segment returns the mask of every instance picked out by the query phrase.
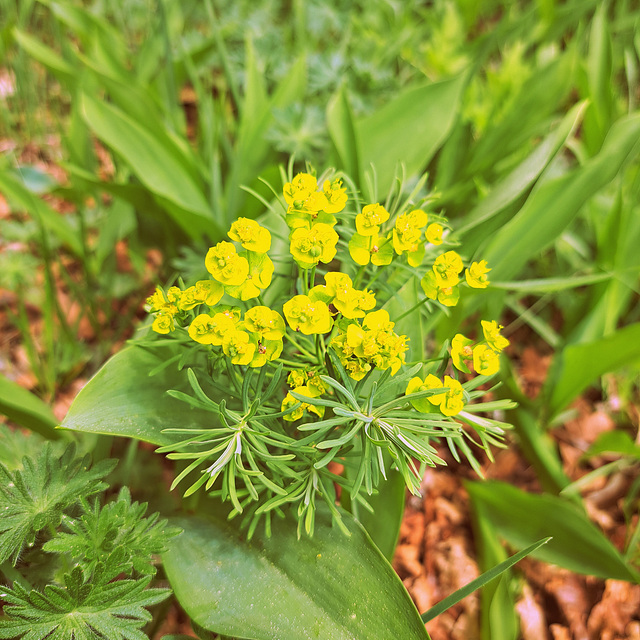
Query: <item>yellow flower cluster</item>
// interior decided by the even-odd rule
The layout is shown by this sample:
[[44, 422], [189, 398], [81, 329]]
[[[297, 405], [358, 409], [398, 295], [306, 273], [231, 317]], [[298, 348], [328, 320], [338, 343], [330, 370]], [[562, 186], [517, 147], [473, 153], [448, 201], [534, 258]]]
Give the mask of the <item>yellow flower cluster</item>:
[[388, 312], [383, 309], [365, 314], [361, 325], [355, 320], [348, 320], [338, 323], [338, 332], [332, 339], [330, 344], [336, 351], [344, 368], [353, 379], [360, 380], [373, 368], [384, 370], [390, 368], [392, 375], [396, 373], [405, 360], [405, 353], [408, 347], [406, 335], [399, 336], [393, 331], [394, 323], [390, 321]]
[[[294, 370], [290, 372], [287, 380], [294, 393], [311, 398], [316, 398], [321, 396], [326, 390], [325, 386], [317, 372], [313, 371], [303, 372], [298, 370]], [[284, 420], [292, 422], [301, 418], [306, 410], [315, 414], [321, 418], [324, 416], [324, 407], [302, 402], [300, 406], [287, 415], [283, 416]], [[281, 411], [286, 411], [299, 402], [289, 391], [281, 403]]]
[[465, 402], [464, 392], [461, 383], [447, 375], [444, 376], [444, 382], [434, 375], [430, 374], [423, 380], [419, 377], [415, 377], [410, 380], [406, 389], [406, 395], [422, 391], [427, 391], [433, 389], [442, 389], [443, 393], [432, 395], [425, 398], [412, 399], [411, 402], [415, 409], [423, 413], [429, 413], [433, 407], [437, 407], [442, 414], [448, 416], [456, 415], [464, 408]]
[[210, 248], [205, 258], [205, 266], [214, 279], [224, 287], [224, 292], [235, 298], [245, 301], [258, 297], [262, 290], [266, 289], [271, 282], [274, 266], [267, 253], [271, 245], [271, 236], [269, 231], [261, 226], [254, 220], [241, 217], [232, 224], [229, 233], [229, 237], [240, 244], [244, 251], [238, 252], [235, 245], [230, 242], [223, 241]]
[[367, 204], [356, 217], [356, 230], [349, 243], [349, 249], [352, 259], [359, 265], [373, 264], [379, 266], [391, 264], [394, 254], [400, 255], [407, 254], [409, 264], [415, 267], [420, 265], [425, 254], [425, 241], [434, 245], [442, 244], [443, 226], [435, 222], [428, 225], [428, 216], [424, 211], [417, 209], [404, 213], [397, 217], [393, 229], [385, 234], [380, 232], [382, 226], [391, 216], [381, 204]]
[[331, 182], [326, 179], [319, 190], [316, 178], [309, 174], [301, 173], [294, 177], [292, 181], [284, 185], [283, 194], [287, 204], [286, 221], [290, 229], [290, 253], [301, 269], [311, 269], [319, 263], [329, 263], [336, 256], [336, 246], [339, 238], [334, 229], [337, 219], [333, 214], [341, 212], [346, 205], [347, 199], [346, 189], [342, 187], [341, 181], [337, 180]]
[[[421, 285], [426, 296], [431, 299], [436, 300], [446, 306], [454, 306], [459, 302], [460, 294], [458, 286], [461, 280], [460, 275], [464, 267], [462, 259], [456, 251], [450, 250], [438, 257], [433, 264], [432, 269], [425, 274], [421, 281]], [[465, 272], [465, 278], [468, 285], [473, 288], [485, 288], [490, 284], [486, 274], [491, 270], [487, 266], [487, 261], [478, 262], [473, 262]]]
[[460, 334], [456, 334], [452, 341], [451, 354], [452, 362], [457, 369], [470, 374], [470, 369], [467, 362], [472, 363], [475, 372], [482, 375], [492, 375], [499, 370], [499, 354], [510, 342], [499, 333], [503, 327], [499, 325], [494, 321], [481, 321], [485, 340], [473, 346], [473, 341]]

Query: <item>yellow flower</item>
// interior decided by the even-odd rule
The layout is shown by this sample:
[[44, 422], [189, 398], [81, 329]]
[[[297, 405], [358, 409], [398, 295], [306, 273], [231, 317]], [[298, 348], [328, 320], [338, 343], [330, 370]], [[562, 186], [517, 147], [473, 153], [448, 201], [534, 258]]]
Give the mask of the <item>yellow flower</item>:
[[290, 327], [295, 331], [300, 331], [306, 335], [327, 333], [331, 330], [332, 320], [327, 305], [323, 302], [318, 300], [312, 301], [307, 295], [297, 295], [283, 305], [284, 314]]
[[155, 293], [148, 297], [146, 301], [150, 312], [161, 312], [165, 314], [174, 315], [178, 312], [178, 305], [182, 295], [180, 288], [174, 286], [169, 288], [166, 299], [164, 292], [160, 287], [156, 287]]
[[255, 334], [252, 334], [251, 338], [252, 342], [256, 341], [256, 349], [253, 357], [249, 365], [251, 368], [262, 367], [268, 361], [276, 360], [281, 354], [283, 349], [283, 343], [282, 339], [269, 340], [265, 338], [262, 338], [258, 340], [255, 339]]
[[452, 416], [458, 414], [464, 407], [465, 402], [463, 389], [461, 383], [449, 376], [444, 376], [444, 388], [446, 392], [439, 406], [441, 412], [447, 416]]
[[351, 378], [358, 381], [364, 378], [367, 372], [371, 370], [371, 365], [364, 361], [360, 359], [346, 361], [343, 365], [346, 371]]
[[[415, 377], [410, 380], [405, 391], [405, 395], [433, 389], [439, 389], [443, 387], [442, 381], [433, 374], [429, 374], [423, 381], [420, 377]], [[413, 407], [417, 410], [423, 413], [429, 413], [433, 406], [437, 406], [444, 400], [445, 394], [444, 393], [410, 400]]]
[[345, 188], [342, 187], [342, 183], [339, 179], [332, 182], [325, 180], [323, 184], [323, 190], [327, 203], [324, 208], [324, 211], [331, 214], [341, 212], [346, 205], [348, 198]]
[[479, 374], [488, 376], [497, 373], [499, 369], [499, 354], [485, 345], [478, 345], [473, 350], [473, 364], [475, 371]]
[[433, 269], [425, 274], [421, 281], [421, 285], [426, 296], [431, 299], [436, 299], [442, 304], [446, 306], [454, 306], [458, 303], [460, 294], [458, 286], [446, 287], [442, 287], [437, 284], [436, 276]]
[[232, 330], [226, 333], [222, 342], [222, 347], [225, 355], [230, 356], [232, 364], [243, 365], [249, 364], [253, 358], [257, 346], [251, 341], [248, 332], [237, 330]]
[[473, 357], [473, 350], [471, 346], [474, 342], [461, 334], [456, 334], [452, 341], [451, 354], [453, 365], [459, 370], [470, 374], [470, 370], [464, 361], [469, 360]]
[[437, 223], [431, 223], [427, 228], [425, 234], [428, 242], [434, 245], [440, 245], [443, 241], [442, 237], [443, 231], [443, 226]]
[[393, 246], [389, 239], [389, 237], [385, 238], [376, 234], [370, 235], [362, 235], [354, 232], [348, 246], [351, 257], [358, 264], [362, 266], [369, 264], [369, 262], [377, 266], [389, 265], [393, 258]]
[[261, 339], [275, 340], [282, 338], [285, 332], [285, 325], [282, 316], [277, 312], [265, 306], [257, 306], [250, 309], [245, 313], [244, 320], [245, 328], [252, 332], [260, 335]]
[[254, 220], [242, 217], [232, 223], [229, 233], [229, 237], [233, 240], [240, 242], [243, 248], [258, 253], [266, 253], [271, 248], [271, 237], [270, 233], [266, 228], [262, 227]]
[[236, 324], [232, 317], [224, 313], [216, 313], [213, 317], [207, 314], [199, 314], [191, 323], [188, 329], [189, 336], [195, 341], [201, 344], [209, 344], [218, 346], [222, 345], [224, 337], [228, 332], [235, 330]]
[[167, 303], [164, 294], [163, 290], [157, 285], [155, 292], [150, 296], [146, 300], [150, 312], [157, 312], [163, 309]]
[[486, 275], [491, 269], [487, 267], [487, 262], [483, 260], [480, 262], [473, 262], [470, 267], [467, 268], [465, 275], [468, 285], [474, 288], [486, 288], [490, 283]]
[[503, 325], [498, 325], [496, 321], [483, 321], [481, 323], [485, 340], [490, 348], [499, 353], [510, 344], [508, 340], [499, 333], [503, 329]]
[[220, 300], [224, 294], [224, 286], [219, 282], [211, 280], [203, 280], [196, 282], [194, 297], [198, 302], [202, 302], [210, 306], [216, 305]]
[[287, 382], [289, 386], [293, 388], [305, 385], [307, 380], [306, 376], [304, 372], [300, 370], [291, 370], [287, 377]]
[[359, 235], [366, 236], [370, 236], [377, 235], [380, 229], [380, 225], [388, 220], [389, 214], [383, 206], [378, 203], [366, 205], [363, 209], [362, 212], [356, 216], [356, 228]]
[[317, 182], [315, 178], [309, 174], [301, 173], [295, 176], [291, 183], [286, 183], [283, 188], [283, 195], [288, 205], [292, 205], [296, 208], [302, 208], [306, 199], [317, 189]]
[[172, 314], [164, 313], [160, 312], [156, 317], [153, 322], [152, 326], [152, 330], [160, 334], [167, 334], [175, 330], [175, 326], [174, 319]]
[[241, 285], [246, 279], [249, 272], [249, 265], [246, 258], [239, 256], [234, 245], [225, 241], [221, 241], [215, 246], [210, 248], [205, 258], [205, 265], [210, 274], [218, 281], [225, 285]]
[[[284, 420], [293, 422], [301, 418], [305, 410], [307, 410], [323, 418], [324, 413], [324, 407], [318, 406], [303, 402], [300, 406], [291, 413], [283, 416]], [[290, 392], [286, 394], [281, 406], [281, 411], [285, 411], [300, 401], [293, 397]], [[293, 392], [310, 398], [317, 397], [314, 391], [309, 389], [307, 386], [300, 386], [293, 389]]]
[[178, 303], [178, 308], [181, 310], [190, 310], [194, 308], [199, 302], [195, 297], [196, 291], [196, 287], [192, 286], [183, 291], [182, 291], [180, 299]]
[[438, 287], [443, 288], [453, 287], [458, 284], [460, 280], [459, 275], [463, 268], [462, 258], [454, 251], [448, 251], [437, 258], [433, 266], [433, 271], [435, 275]]
[[336, 245], [339, 239], [338, 235], [330, 225], [320, 223], [312, 226], [311, 229], [299, 228], [293, 230], [290, 237], [290, 252], [299, 266], [304, 269], [309, 269], [315, 266], [320, 262], [327, 263], [331, 261], [336, 255]]
[[364, 317], [363, 326], [366, 329], [378, 331], [391, 331], [395, 325], [395, 323], [391, 322], [387, 311], [382, 309], [377, 311], [369, 313]]
[[260, 296], [261, 289], [267, 288], [271, 282], [274, 269], [273, 263], [267, 254], [247, 251], [239, 254], [240, 258], [246, 260], [249, 267], [248, 273], [244, 282], [237, 286], [225, 286], [226, 294], [244, 301]]

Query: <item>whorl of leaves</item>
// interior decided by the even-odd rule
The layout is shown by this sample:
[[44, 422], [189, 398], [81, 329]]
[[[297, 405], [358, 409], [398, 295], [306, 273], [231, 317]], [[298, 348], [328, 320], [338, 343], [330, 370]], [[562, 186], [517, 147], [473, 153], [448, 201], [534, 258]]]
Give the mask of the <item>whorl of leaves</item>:
[[59, 458], [53, 452], [48, 442], [34, 458], [23, 457], [23, 469], [12, 471], [0, 463], [0, 564], [9, 560], [15, 565], [23, 549], [33, 545], [37, 534], [44, 529], [52, 530], [60, 524], [62, 516], [82, 499], [102, 491], [108, 485], [101, 480], [112, 471], [116, 464], [115, 460], [103, 460], [90, 469], [90, 457], [76, 458], [74, 444], [70, 445]]

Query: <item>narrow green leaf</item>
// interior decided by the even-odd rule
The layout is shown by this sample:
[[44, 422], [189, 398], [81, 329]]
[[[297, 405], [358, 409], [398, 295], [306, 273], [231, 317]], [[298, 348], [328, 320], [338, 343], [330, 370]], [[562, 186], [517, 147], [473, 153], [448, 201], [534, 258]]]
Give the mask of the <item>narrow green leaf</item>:
[[180, 519], [175, 522], [184, 532], [169, 543], [169, 551], [163, 554], [163, 564], [176, 596], [191, 618], [199, 625], [221, 634], [261, 640], [352, 640], [356, 638], [375, 638], [379, 640], [407, 640], [428, 638], [425, 628], [401, 581], [361, 527], [348, 513], [341, 513], [351, 535], [347, 537], [331, 525], [329, 514], [324, 508], [317, 514], [314, 537], [297, 539], [295, 522], [287, 520], [274, 523], [271, 539], [258, 531], [250, 542], [231, 522], [221, 517], [206, 520], [194, 517]]
[[[165, 445], [184, 439], [184, 434], [170, 434], [162, 430], [173, 428], [200, 428], [204, 425], [211, 425], [215, 418], [211, 412], [190, 407], [165, 393], [169, 388], [192, 394], [186, 371], [180, 372], [169, 366], [150, 378], [149, 372], [174, 354], [168, 347], [156, 351], [148, 350], [138, 346], [128, 346], [110, 359], [96, 374], [79, 393], [60, 427], [80, 431], [125, 436], [159, 445]], [[202, 384], [208, 396], [216, 397], [216, 390]]]
[[360, 176], [357, 136], [353, 114], [346, 90], [343, 84], [339, 90], [328, 102], [326, 111], [327, 123], [331, 138], [340, 160], [340, 166], [351, 176]]
[[635, 323], [597, 341], [567, 346], [556, 358], [547, 381], [545, 389], [548, 394], [550, 416], [555, 415], [564, 408], [590, 384], [603, 374], [640, 360], [640, 323]]
[[57, 52], [44, 44], [38, 39], [31, 35], [15, 27], [12, 32], [14, 38], [21, 48], [33, 58], [42, 64], [57, 77], [62, 81], [71, 85], [75, 84], [77, 73], [76, 68], [59, 55]]
[[50, 439], [58, 439], [61, 435], [54, 430], [58, 422], [49, 406], [29, 391], [16, 383], [9, 380], [4, 376], [0, 374], [0, 414], [5, 415], [15, 423], [28, 428]]
[[431, 620], [457, 603], [467, 596], [502, 574], [513, 566], [518, 562], [552, 539], [548, 537], [536, 542], [525, 549], [515, 554], [503, 562], [482, 574], [463, 587], [459, 589], [422, 614], [421, 618], [425, 623]]
[[640, 115], [637, 114], [620, 120], [613, 125], [599, 154], [585, 165], [561, 177], [547, 180], [533, 192], [517, 215], [501, 228], [481, 254], [493, 268], [492, 277], [496, 280], [509, 279], [517, 275], [532, 256], [539, 255], [542, 250], [555, 240], [574, 218], [584, 203], [615, 177], [622, 166], [640, 147]]
[[83, 256], [82, 243], [78, 234], [65, 218], [26, 188], [21, 178], [11, 175], [7, 172], [0, 172], [0, 190], [13, 206], [31, 215], [77, 256]]
[[565, 116], [557, 127], [542, 140], [538, 146], [514, 169], [494, 187], [487, 196], [482, 200], [465, 216], [463, 224], [456, 229], [456, 235], [462, 236], [482, 225], [494, 217], [527, 192], [539, 177], [543, 171], [562, 148], [582, 120], [586, 106], [586, 101], [574, 106]]
[[535, 558], [561, 566], [581, 574], [593, 575], [598, 577], [638, 582], [639, 575], [627, 565], [621, 555], [599, 529], [591, 522], [582, 508], [575, 503], [557, 496], [528, 494], [508, 484], [497, 482], [464, 483], [473, 503], [479, 504], [500, 536], [515, 548], [527, 548], [534, 540], [549, 536], [553, 538], [548, 544], [534, 552]]

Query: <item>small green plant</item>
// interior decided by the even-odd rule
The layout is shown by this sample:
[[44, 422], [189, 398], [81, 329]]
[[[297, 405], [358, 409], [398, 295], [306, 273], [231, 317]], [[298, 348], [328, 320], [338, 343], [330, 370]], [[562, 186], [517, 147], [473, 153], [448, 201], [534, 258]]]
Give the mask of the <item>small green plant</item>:
[[133, 503], [128, 489], [123, 488], [114, 500], [103, 505], [101, 496], [108, 485], [103, 480], [115, 467], [115, 460], [105, 460], [91, 467], [88, 456], [76, 457], [75, 445], [69, 445], [60, 456], [50, 444], [45, 444], [37, 454], [23, 457], [22, 468], [11, 470], [0, 462], [0, 511], [3, 515], [0, 527], [0, 571], [13, 587], [3, 586], [4, 616], [0, 617], [0, 638], [30, 638], [34, 640], [79, 638], [140, 639], [148, 637], [139, 629], [153, 618], [146, 608], [165, 600], [170, 594], [169, 589], [147, 588], [157, 570], [152, 559], [166, 548], [166, 542], [180, 531], [155, 514], [145, 518], [146, 504]]
[[[184, 532], [164, 557], [164, 567], [179, 600], [196, 624], [227, 635], [246, 635], [246, 626], [265, 625], [259, 613], [273, 595], [249, 589], [257, 570], [265, 584], [290, 592], [282, 606], [290, 622], [277, 624], [281, 638], [296, 633], [298, 596], [322, 601], [338, 571], [342, 589], [359, 591], [358, 615], [326, 609], [313, 618], [330, 638], [336, 614], [339, 627], [365, 638], [384, 622], [362, 580], [385, 585], [399, 612], [388, 636], [425, 638], [424, 626], [377, 549], [367, 540], [360, 522], [381, 545], [385, 526], [392, 532], [384, 549], [392, 552], [404, 502], [404, 486], [417, 495], [425, 465], [444, 464], [433, 444], [442, 439], [458, 459], [465, 456], [478, 471], [473, 445], [491, 454], [491, 446], [501, 446], [506, 425], [492, 415], [514, 405], [510, 401], [482, 398], [496, 388], [489, 383], [499, 370], [500, 352], [509, 344], [496, 321], [483, 320], [477, 340], [458, 333], [436, 346], [421, 329], [436, 309], [452, 310], [465, 296], [488, 288], [490, 264], [463, 259], [464, 249], [451, 242], [448, 221], [435, 210], [435, 196], [425, 190], [426, 177], [407, 191], [400, 180], [384, 204], [363, 202], [350, 176], [328, 172], [317, 178], [312, 169], [293, 175], [291, 165], [263, 220], [240, 218], [229, 226], [228, 238], [210, 247], [203, 260], [202, 276], [196, 281], [158, 289], [146, 301], [154, 318], [143, 335], [110, 361], [78, 396], [63, 426], [72, 429], [127, 435], [161, 445], [158, 450], [178, 463], [173, 488], [185, 481], [184, 506], [197, 512], [177, 520]], [[359, 560], [370, 568], [363, 574], [351, 575], [350, 565]], [[314, 584], [300, 584], [303, 574]]]

